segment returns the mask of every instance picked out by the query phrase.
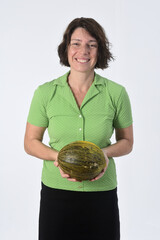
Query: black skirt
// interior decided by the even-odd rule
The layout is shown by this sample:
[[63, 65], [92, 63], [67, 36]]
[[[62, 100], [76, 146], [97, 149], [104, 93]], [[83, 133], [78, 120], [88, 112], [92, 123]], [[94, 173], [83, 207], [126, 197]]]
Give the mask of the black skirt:
[[42, 183], [39, 220], [39, 240], [61, 240], [65, 239], [76, 240], [120, 240], [120, 229], [119, 214], [117, 194], [117, 189], [109, 191], [95, 192], [83, 192], [69, 191], [49, 188]]

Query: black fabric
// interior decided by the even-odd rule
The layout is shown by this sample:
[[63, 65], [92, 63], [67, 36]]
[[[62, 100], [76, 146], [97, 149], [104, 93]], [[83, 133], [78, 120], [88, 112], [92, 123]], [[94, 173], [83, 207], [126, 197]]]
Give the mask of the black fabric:
[[41, 198], [40, 206], [39, 225], [39, 240], [61, 240], [65, 239], [76, 240], [120, 240], [120, 231], [119, 214], [117, 194], [117, 189], [109, 191], [97, 192], [79, 192], [62, 190], [49, 188], [42, 183]]

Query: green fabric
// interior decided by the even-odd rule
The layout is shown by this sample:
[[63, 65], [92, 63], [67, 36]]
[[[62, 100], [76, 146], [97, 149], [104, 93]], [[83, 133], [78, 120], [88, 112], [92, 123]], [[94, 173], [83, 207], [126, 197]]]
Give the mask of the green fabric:
[[[132, 117], [130, 103], [128, 96], [124, 87], [95, 73], [95, 77], [93, 82], [86, 95], [80, 108], [78, 107], [71, 90], [67, 82], [67, 77], [69, 73], [68, 71], [66, 74], [59, 78], [50, 82], [48, 82], [38, 87], [34, 94], [30, 108], [28, 119], [28, 122], [36, 126], [48, 128], [48, 132], [50, 140], [49, 144], [51, 148], [58, 150], [58, 151], [67, 144], [79, 140], [83, 140], [93, 142], [101, 148], [103, 148], [111, 144], [110, 139], [115, 128], [126, 128], [132, 124]], [[102, 191], [114, 189], [117, 185], [116, 170], [114, 161], [111, 157], [110, 159], [108, 167], [103, 177], [96, 181], [92, 182], [88, 181], [76, 182], [71, 182], [61, 177], [60, 173], [58, 168], [54, 166], [53, 162], [44, 160], [42, 174], [42, 182], [49, 187], [61, 189], [80, 191]]]

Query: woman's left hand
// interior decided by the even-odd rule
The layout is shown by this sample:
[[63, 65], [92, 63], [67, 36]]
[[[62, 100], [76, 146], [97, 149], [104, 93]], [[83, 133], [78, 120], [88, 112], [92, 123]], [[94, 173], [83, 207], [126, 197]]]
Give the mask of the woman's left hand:
[[100, 179], [104, 174], [107, 169], [109, 162], [109, 160], [104, 150], [105, 149], [101, 149], [104, 155], [106, 162], [106, 166], [105, 167], [99, 175], [91, 180], [89, 181], [94, 181]]

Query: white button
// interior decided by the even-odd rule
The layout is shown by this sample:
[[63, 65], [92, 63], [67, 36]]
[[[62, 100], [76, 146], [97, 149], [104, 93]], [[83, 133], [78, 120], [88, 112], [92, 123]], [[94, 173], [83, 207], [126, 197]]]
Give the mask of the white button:
[[83, 130], [81, 129], [83, 128], [79, 128], [79, 131]]
[[79, 118], [83, 117], [81, 116], [83, 115], [79, 115]]

